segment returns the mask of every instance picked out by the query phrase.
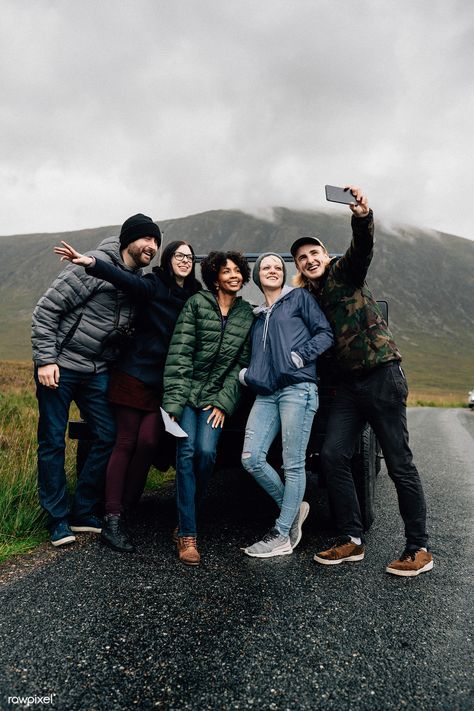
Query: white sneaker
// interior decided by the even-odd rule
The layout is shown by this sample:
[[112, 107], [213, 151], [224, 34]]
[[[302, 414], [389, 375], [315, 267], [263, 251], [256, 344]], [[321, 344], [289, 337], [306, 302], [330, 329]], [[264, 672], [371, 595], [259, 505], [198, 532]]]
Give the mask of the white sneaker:
[[302, 535], [302, 526], [308, 515], [310, 506], [307, 502], [303, 501], [300, 506], [299, 511], [293, 523], [289, 533], [290, 541], [293, 551], [299, 543], [301, 539]]
[[276, 556], [287, 555], [292, 553], [292, 548], [289, 536], [285, 537], [275, 528], [273, 528], [263, 537], [261, 541], [257, 542], [251, 546], [244, 549], [244, 552], [248, 555], [252, 557], [266, 558]]

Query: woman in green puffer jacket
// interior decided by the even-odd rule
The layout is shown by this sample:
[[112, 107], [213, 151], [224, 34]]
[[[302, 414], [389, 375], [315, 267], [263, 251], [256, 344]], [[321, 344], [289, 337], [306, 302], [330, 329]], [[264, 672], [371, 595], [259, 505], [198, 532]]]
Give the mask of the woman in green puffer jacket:
[[201, 499], [215, 463], [217, 444], [226, 417], [234, 411], [240, 396], [239, 371], [249, 363], [249, 333], [253, 320], [252, 306], [236, 294], [250, 278], [250, 267], [241, 253], [231, 252], [211, 252], [201, 263], [201, 276], [209, 291], [201, 291], [187, 301], [176, 324], [165, 364], [163, 409], [176, 419], [188, 436], [178, 439], [176, 473], [176, 493], [178, 512], [177, 544], [180, 561], [189, 565], [199, 565], [200, 557], [197, 547], [196, 506]]

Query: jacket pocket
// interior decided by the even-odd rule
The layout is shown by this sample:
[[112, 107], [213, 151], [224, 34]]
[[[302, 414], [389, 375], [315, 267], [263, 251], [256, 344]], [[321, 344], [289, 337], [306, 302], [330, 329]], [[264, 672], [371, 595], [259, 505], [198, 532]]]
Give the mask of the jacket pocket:
[[277, 389], [277, 383], [274, 372], [274, 369], [269, 366], [268, 362], [264, 361], [251, 363], [246, 371], [245, 379], [250, 389], [259, 394], [265, 395], [270, 394]]
[[79, 326], [83, 316], [83, 311], [78, 317], [65, 336], [58, 349], [58, 355], [62, 353], [62, 352], [67, 346], [71, 341], [76, 331]]
[[282, 375], [293, 375], [299, 370], [294, 364], [291, 356], [291, 352], [296, 349], [290, 347], [286, 348], [281, 352], [278, 360], [275, 364], [275, 369], [278, 371], [275, 376], [279, 377]]

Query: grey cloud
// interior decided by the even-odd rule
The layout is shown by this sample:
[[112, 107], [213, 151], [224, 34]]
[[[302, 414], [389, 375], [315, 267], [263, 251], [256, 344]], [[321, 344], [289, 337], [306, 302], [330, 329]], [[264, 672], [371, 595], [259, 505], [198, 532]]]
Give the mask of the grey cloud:
[[4, 5], [0, 43], [3, 106], [0, 113], [1, 187], [8, 208], [0, 217], [0, 233], [63, 229], [121, 222], [124, 214], [140, 210], [161, 218], [224, 207], [256, 208], [277, 205], [320, 208], [324, 205], [322, 185], [350, 180], [362, 185], [386, 219], [396, 219], [474, 237], [465, 202], [458, 198], [458, 184], [472, 194], [471, 168], [465, 156], [472, 148], [473, 87], [466, 69], [472, 61], [473, 10], [469, 3], [420, 0], [389, 3], [366, 0], [353, 3], [312, 0], [208, 1], [106, 0], [94, 2], [8, 0]]

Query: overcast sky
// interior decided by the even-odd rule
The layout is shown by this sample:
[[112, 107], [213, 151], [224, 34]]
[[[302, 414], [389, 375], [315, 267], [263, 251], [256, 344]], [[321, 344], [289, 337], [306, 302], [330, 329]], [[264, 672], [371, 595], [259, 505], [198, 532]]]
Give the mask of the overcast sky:
[[318, 209], [325, 207], [324, 183], [362, 185], [378, 215], [388, 220], [409, 223], [474, 238], [473, 126], [474, 122], [474, 5], [466, 0], [159, 0], [0, 0], [0, 151], [0, 234], [67, 230], [121, 223], [129, 215], [142, 211], [157, 220], [220, 208], [239, 208], [250, 211], [271, 206]]

